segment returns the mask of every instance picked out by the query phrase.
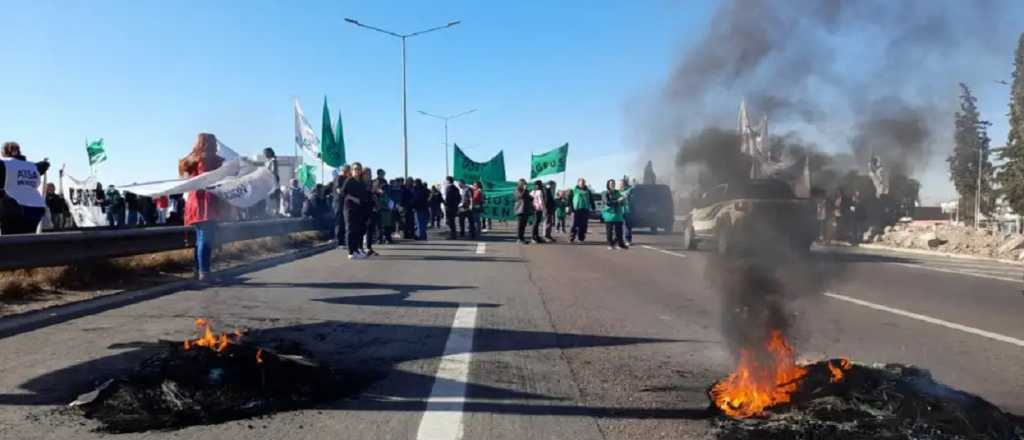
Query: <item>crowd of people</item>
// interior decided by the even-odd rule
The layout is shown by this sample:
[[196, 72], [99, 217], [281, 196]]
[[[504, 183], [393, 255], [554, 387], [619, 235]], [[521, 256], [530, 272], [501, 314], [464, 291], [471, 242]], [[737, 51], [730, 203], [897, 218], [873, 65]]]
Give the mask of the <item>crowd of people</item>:
[[527, 226], [532, 224], [532, 243], [556, 242], [551, 231], [565, 232], [567, 218], [571, 215], [572, 221], [569, 233], [571, 243], [584, 243], [587, 237], [589, 222], [595, 213], [605, 224], [606, 239], [609, 250], [620, 249], [627, 249], [631, 246], [632, 234], [631, 212], [629, 200], [631, 188], [628, 177], [616, 182], [615, 178], [607, 181], [603, 196], [604, 207], [600, 212], [596, 212], [595, 195], [584, 178], [580, 178], [575, 187], [566, 190], [556, 191], [555, 181], [545, 183], [539, 180], [534, 181], [532, 186], [524, 179], [519, 179], [515, 192], [515, 206], [514, 211], [517, 218], [517, 238], [520, 244], [529, 244], [526, 235]]

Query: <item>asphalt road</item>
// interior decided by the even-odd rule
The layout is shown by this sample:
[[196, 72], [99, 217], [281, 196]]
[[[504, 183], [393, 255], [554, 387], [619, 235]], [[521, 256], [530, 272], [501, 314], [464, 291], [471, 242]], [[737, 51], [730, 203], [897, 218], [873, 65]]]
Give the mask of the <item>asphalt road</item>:
[[[345, 371], [365, 387], [358, 396], [312, 409], [166, 432], [117, 435], [118, 439], [185, 438], [207, 439], [276, 438], [301, 439], [355, 438], [580, 439], [705, 438], [709, 423], [705, 389], [732, 369], [732, 358], [724, 330], [743, 326], [723, 305], [719, 285], [732, 274], [710, 252], [681, 250], [678, 235], [637, 235], [633, 249], [610, 251], [601, 243], [518, 246], [506, 232], [495, 232], [478, 241], [407, 242], [379, 248], [383, 256], [367, 261], [348, 261], [340, 251], [329, 251], [235, 277], [221, 285], [171, 294], [48, 325], [29, 325], [0, 340], [0, 439], [68, 439], [109, 437], [61, 408], [100, 381], [126, 370], [152, 352], [131, 343], [183, 339], [191, 334], [193, 317], [210, 317], [220, 328], [262, 328], [264, 335], [299, 340], [324, 361]], [[1012, 412], [1024, 414], [1024, 321], [1019, 267], [861, 250], [817, 249], [807, 261], [780, 261], [800, 276], [784, 276], [785, 309], [795, 347], [805, 360], [842, 356], [864, 363], [885, 362], [913, 363], [930, 369], [938, 380], [984, 397]]]

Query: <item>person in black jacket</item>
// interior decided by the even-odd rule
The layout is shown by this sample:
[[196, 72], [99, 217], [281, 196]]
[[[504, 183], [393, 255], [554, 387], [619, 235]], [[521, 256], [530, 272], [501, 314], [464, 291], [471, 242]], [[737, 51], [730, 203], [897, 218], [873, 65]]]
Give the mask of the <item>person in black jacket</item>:
[[448, 175], [444, 188], [444, 194], [445, 216], [446, 223], [449, 229], [449, 240], [453, 240], [457, 238], [456, 231], [456, 213], [461, 202], [461, 198], [460, 191], [454, 183], [454, 179]]
[[367, 187], [361, 178], [362, 174], [362, 166], [357, 162], [352, 165], [352, 176], [346, 180], [341, 189], [342, 205], [344, 212], [348, 255], [350, 259], [363, 259], [367, 256], [360, 251], [366, 220], [364, 213], [368, 209], [369, 193]]
[[515, 192], [515, 201], [514, 212], [517, 217], [517, 236], [519, 244], [529, 244], [525, 237], [526, 226], [533, 212], [533, 199], [527, 186], [526, 179], [519, 179]]
[[558, 203], [555, 197], [555, 193], [556, 183], [553, 181], [548, 181], [543, 191], [545, 214], [544, 212], [545, 226], [544, 230], [545, 232], [544, 238], [551, 243], [556, 241], [552, 235], [552, 231], [555, 225], [556, 211]]
[[430, 192], [430, 196], [428, 200], [428, 207], [430, 215], [430, 220], [428, 223], [428, 227], [433, 228], [440, 228], [443, 214], [442, 206], [444, 202], [444, 198], [437, 186], [433, 186]]
[[427, 240], [427, 230], [426, 228], [429, 215], [429, 191], [425, 183], [420, 179], [416, 179], [413, 190], [414, 198], [414, 204], [413, 206], [415, 218], [416, 240]]
[[335, 215], [335, 241], [338, 247], [347, 247], [347, 224], [345, 218], [345, 197], [342, 190], [352, 174], [352, 167], [349, 165], [345, 165], [340, 173], [332, 184], [331, 192], [334, 194], [333, 203], [333, 208]]
[[404, 181], [402, 189], [402, 214], [401, 221], [403, 234], [403, 238], [408, 239], [415, 239], [415, 205], [414, 182], [413, 178], [409, 178]]

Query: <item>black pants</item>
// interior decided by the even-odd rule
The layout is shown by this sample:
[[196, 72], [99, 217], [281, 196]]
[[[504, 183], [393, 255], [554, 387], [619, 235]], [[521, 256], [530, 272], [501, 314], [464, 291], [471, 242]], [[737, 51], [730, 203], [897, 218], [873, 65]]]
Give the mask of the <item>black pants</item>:
[[517, 214], [517, 238], [521, 241], [525, 241], [525, 233], [527, 224], [531, 214], [527, 213], [523, 214]]
[[617, 245], [624, 248], [625, 244], [623, 238], [623, 222], [605, 222], [607, 241], [609, 246], [615, 246]]
[[335, 226], [334, 233], [337, 246], [347, 246], [346, 221], [345, 209], [338, 209], [335, 214]]
[[468, 213], [459, 212], [457, 216], [458, 216], [459, 230], [459, 236], [464, 238], [466, 231], [466, 223], [468, 220]]
[[410, 207], [402, 210], [401, 215], [401, 229], [403, 238], [408, 239], [415, 239], [415, 233], [414, 210]]
[[587, 211], [582, 211], [578, 210], [573, 212], [573, 220], [571, 236], [574, 240], [585, 241], [586, 237], [590, 213]]
[[361, 243], [363, 238], [366, 220], [362, 213], [357, 209], [345, 209], [346, 231], [348, 251], [350, 254], [354, 253], [362, 247]]
[[456, 238], [457, 231], [456, 228], [456, 221], [455, 208], [449, 207], [445, 216], [446, 223], [449, 229], [449, 238], [453, 239]]
[[7, 203], [8, 207], [0, 206], [0, 234], [4, 235], [19, 234], [33, 234], [36, 232], [38, 225], [45, 213], [45, 208], [22, 207], [8, 200], [0, 200], [0, 205]]
[[545, 233], [544, 237], [550, 240], [553, 240], [552, 231], [555, 225], [555, 216], [553, 212], [547, 212], [545, 216]]
[[544, 214], [541, 210], [533, 214], [534, 222], [532, 226], [532, 238], [536, 241], [541, 241], [540, 230], [541, 226], [544, 222]]
[[366, 223], [365, 240], [365, 245], [367, 250], [373, 250], [373, 245], [374, 241], [378, 238], [377, 235], [378, 224], [377, 217], [377, 213], [371, 213]]

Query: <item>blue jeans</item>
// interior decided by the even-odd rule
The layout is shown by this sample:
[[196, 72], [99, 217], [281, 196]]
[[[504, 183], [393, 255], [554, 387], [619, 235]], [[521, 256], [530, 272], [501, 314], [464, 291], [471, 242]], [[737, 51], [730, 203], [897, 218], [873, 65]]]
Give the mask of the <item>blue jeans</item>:
[[475, 238], [479, 237], [481, 230], [481, 212], [477, 211], [472, 211], [469, 215], [470, 231], [471, 238]]
[[632, 235], [633, 223], [631, 215], [627, 214], [624, 219], [624, 236], [626, 242], [632, 242]]
[[196, 231], [195, 256], [197, 273], [210, 273], [212, 266], [212, 258], [213, 250], [216, 240], [216, 224], [208, 221], [193, 224]]
[[415, 219], [416, 235], [417, 239], [422, 240], [427, 240], [427, 223], [429, 215], [429, 211], [425, 209], [416, 209], [415, 212]]

